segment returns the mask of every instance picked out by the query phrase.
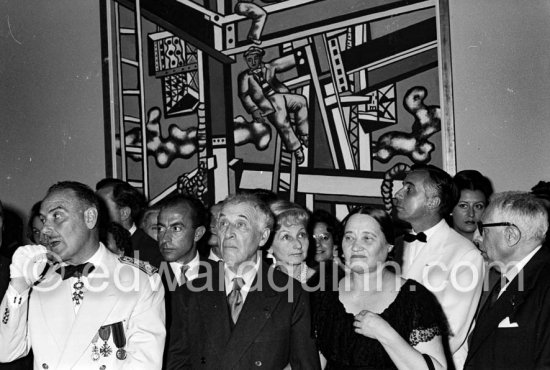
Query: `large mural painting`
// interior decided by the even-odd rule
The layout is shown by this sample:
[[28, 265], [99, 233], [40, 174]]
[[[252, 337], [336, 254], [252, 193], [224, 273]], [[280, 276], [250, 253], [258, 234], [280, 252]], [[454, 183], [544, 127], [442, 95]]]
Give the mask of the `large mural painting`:
[[440, 12], [437, 1], [359, 0], [143, 0], [110, 0], [104, 5], [106, 70], [109, 80], [110, 123], [108, 129], [110, 161], [113, 176], [122, 178], [141, 188], [152, 203], [175, 191], [193, 194], [212, 204], [241, 189], [265, 188], [313, 209], [324, 208], [342, 216], [355, 204], [373, 204], [390, 210], [394, 181], [400, 180], [413, 163], [431, 163], [444, 168], [449, 138], [442, 135], [452, 123], [444, 120], [441, 75]]

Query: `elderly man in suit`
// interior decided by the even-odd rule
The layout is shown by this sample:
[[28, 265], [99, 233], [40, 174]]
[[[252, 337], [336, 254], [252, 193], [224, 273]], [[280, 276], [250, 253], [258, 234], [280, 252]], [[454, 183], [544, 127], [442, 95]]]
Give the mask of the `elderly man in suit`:
[[403, 182], [403, 187], [395, 194], [395, 205], [398, 217], [412, 226], [412, 233], [405, 234], [401, 243], [396, 243], [396, 254], [401, 261], [402, 277], [409, 279], [413, 279], [421, 283], [437, 297], [448, 319], [451, 334], [449, 342], [454, 364], [458, 370], [462, 368], [467, 355], [467, 334], [474, 317], [483, 284], [484, 262], [480, 252], [472, 243], [460, 235], [447, 224], [444, 218], [450, 211], [458, 199], [458, 193], [449, 174], [434, 166], [413, 166]]
[[[159, 282], [160, 278], [151, 266], [128, 257], [119, 257], [108, 250], [99, 240], [97, 227], [98, 215], [98, 200], [92, 189], [81, 183], [65, 181], [51, 186], [42, 203], [40, 213], [43, 224], [42, 232], [47, 240], [47, 248], [40, 245], [29, 245], [18, 248], [13, 257], [10, 267], [10, 285], [0, 305], [3, 320], [0, 324], [0, 362], [9, 361], [24, 355], [33, 348], [35, 369], [160, 369], [166, 332], [165, 325], [164, 291]], [[48, 258], [60, 264], [48, 264]]]
[[524, 192], [506, 192], [493, 195], [474, 236], [490, 266], [494, 268], [502, 274], [501, 281], [495, 285], [484, 305], [480, 309], [473, 332], [470, 337], [470, 345], [465, 369], [550, 369], [550, 251], [542, 247], [548, 228], [548, 217], [544, 205], [532, 195]]
[[259, 367], [270, 369], [281, 369], [289, 364], [294, 369], [316, 369], [320, 367], [318, 354], [310, 330], [309, 299], [297, 281], [263, 263], [258, 249], [268, 241], [273, 224], [273, 216], [265, 204], [252, 195], [242, 194], [228, 198], [223, 204], [218, 223], [218, 234], [224, 262], [211, 263], [209, 273], [192, 281], [186, 289], [178, 290], [177, 303], [179, 314], [174, 316], [174, 322], [171, 333], [172, 339], [168, 355], [168, 369], [200, 368], [207, 369], [247, 369]]
[[146, 201], [144, 197], [138, 190], [128, 183], [119, 179], [106, 178], [96, 183], [96, 194], [100, 197], [107, 212], [110, 221], [118, 223], [130, 232], [132, 247], [134, 251], [134, 257], [147, 262], [158, 268], [162, 260], [162, 256], [159, 251], [157, 241], [136, 225], [139, 220], [142, 211], [145, 206]]

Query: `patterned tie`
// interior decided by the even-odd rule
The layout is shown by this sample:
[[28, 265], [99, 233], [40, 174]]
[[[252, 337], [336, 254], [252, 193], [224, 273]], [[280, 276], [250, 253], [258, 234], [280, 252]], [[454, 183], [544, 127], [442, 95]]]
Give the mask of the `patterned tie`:
[[232, 280], [233, 284], [233, 289], [228, 296], [228, 302], [231, 313], [231, 316], [234, 324], [236, 324], [243, 304], [243, 298], [241, 293], [241, 289], [245, 283], [242, 277], [236, 277]]
[[181, 276], [180, 274], [181, 284], [179, 285], [183, 285], [186, 284], [188, 280], [186, 274], [187, 271], [189, 270], [190, 266], [186, 264], [185, 264], [181, 266]]

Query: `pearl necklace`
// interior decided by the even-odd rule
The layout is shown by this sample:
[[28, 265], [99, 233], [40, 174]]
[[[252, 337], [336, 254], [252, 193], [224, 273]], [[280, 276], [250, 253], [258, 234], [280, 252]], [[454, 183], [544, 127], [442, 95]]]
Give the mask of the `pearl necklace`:
[[307, 264], [303, 263], [301, 265], [300, 282], [302, 283], [306, 283], [307, 279], [308, 268]]

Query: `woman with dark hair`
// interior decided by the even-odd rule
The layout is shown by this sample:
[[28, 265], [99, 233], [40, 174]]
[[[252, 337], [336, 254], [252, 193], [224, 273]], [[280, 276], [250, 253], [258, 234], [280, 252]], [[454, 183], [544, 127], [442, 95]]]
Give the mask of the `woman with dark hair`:
[[41, 230], [43, 225], [40, 219], [40, 212], [41, 200], [32, 206], [28, 221], [27, 228], [27, 236], [29, 240], [34, 244], [40, 244], [41, 240], [40, 239]]
[[458, 202], [454, 207], [451, 214], [453, 229], [472, 242], [473, 235], [477, 227], [477, 223], [480, 219], [486, 207], [493, 192], [492, 184], [489, 179], [484, 176], [479, 172], [475, 170], [464, 170], [459, 172], [454, 176], [453, 181], [460, 195]]
[[134, 253], [131, 242], [131, 237], [130, 232], [121, 225], [115, 222], [109, 222], [106, 226], [103, 232], [100, 229], [100, 239], [103, 244], [112, 252], [121, 256], [126, 256], [133, 257]]
[[308, 253], [316, 264], [333, 260], [337, 262], [340, 260], [341, 252], [339, 237], [340, 231], [339, 232], [340, 224], [338, 219], [330, 213], [319, 208], [312, 213], [309, 224], [311, 228], [309, 232], [314, 243], [310, 243], [310, 252]]
[[343, 222], [344, 230], [342, 240], [345, 268], [338, 270], [335, 277], [329, 269], [323, 274], [318, 274], [308, 281], [308, 287], [312, 289], [311, 295], [313, 332], [327, 369], [443, 369], [447, 366], [445, 346], [448, 331], [444, 314], [435, 297], [425, 287], [413, 280], [404, 280], [395, 275], [386, 260], [393, 247], [394, 237], [392, 219], [385, 211], [368, 207], [359, 207], [351, 212]]

